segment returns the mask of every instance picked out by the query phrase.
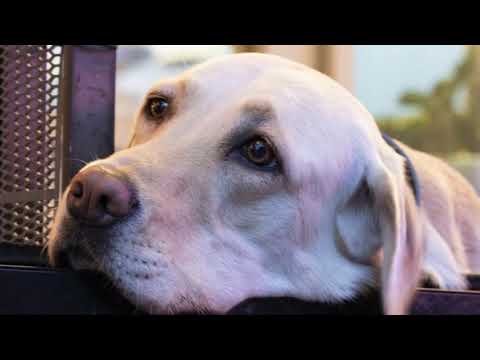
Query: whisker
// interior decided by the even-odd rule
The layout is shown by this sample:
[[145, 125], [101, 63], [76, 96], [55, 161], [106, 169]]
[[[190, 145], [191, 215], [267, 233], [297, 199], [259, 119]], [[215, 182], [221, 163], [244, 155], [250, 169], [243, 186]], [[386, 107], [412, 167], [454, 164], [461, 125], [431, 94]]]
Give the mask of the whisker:
[[48, 248], [48, 240], [42, 247], [40, 253], [40, 254], [42, 257], [47, 250]]
[[90, 157], [95, 160], [92, 161], [96, 161], [100, 159], [97, 153], [90, 153]]
[[87, 162], [83, 160], [74, 158], [71, 158], [68, 160], [75, 161], [82, 163], [84, 165], [88, 165], [88, 162]]

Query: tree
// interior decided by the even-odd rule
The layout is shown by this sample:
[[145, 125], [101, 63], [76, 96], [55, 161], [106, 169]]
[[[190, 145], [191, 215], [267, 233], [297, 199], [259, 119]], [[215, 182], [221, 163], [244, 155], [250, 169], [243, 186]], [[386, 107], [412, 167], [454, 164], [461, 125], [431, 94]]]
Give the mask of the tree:
[[394, 117], [378, 119], [381, 129], [396, 138], [418, 149], [442, 156], [465, 152], [480, 152], [480, 46], [469, 46], [464, 57], [447, 78], [439, 80], [430, 91], [424, 92], [412, 90], [408, 91], [401, 96], [399, 100], [404, 105], [417, 108], [418, 115], [407, 117]]

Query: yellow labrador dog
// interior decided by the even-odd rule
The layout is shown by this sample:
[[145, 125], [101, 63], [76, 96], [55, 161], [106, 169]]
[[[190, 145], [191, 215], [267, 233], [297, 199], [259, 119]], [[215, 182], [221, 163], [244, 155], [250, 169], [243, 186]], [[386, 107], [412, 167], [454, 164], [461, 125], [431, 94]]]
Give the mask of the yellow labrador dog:
[[[372, 286], [381, 289], [385, 314], [407, 314], [418, 281], [427, 276], [443, 288], [462, 289], [466, 284], [463, 273], [480, 271], [480, 200], [464, 178], [441, 161], [397, 143], [407, 156], [403, 156], [385, 141], [370, 113], [344, 88], [319, 72], [279, 57], [259, 54], [238, 54], [218, 58], [193, 68], [177, 78], [159, 82], [146, 94], [144, 104], [138, 113], [130, 147], [107, 158], [90, 163], [73, 179], [60, 204], [49, 242], [49, 256], [54, 266], [66, 262], [76, 269], [87, 269], [103, 272], [129, 300], [147, 312], [158, 314], [193, 312], [222, 314], [247, 298], [287, 296], [309, 301], [341, 302], [354, 298]], [[406, 167], [409, 158], [417, 174], [421, 199], [417, 204]]]

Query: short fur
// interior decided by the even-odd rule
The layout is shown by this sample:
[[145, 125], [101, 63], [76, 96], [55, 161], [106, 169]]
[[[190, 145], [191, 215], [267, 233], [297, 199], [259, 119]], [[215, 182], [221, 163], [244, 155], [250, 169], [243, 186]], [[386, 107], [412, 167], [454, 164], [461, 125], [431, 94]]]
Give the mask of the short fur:
[[[160, 123], [147, 119], [142, 107], [137, 116], [130, 148], [88, 165], [110, 166], [124, 173], [135, 184], [141, 208], [128, 219], [102, 231], [81, 227], [69, 215], [63, 199], [59, 207], [49, 243], [49, 254], [53, 264], [62, 248], [68, 250], [73, 267], [103, 271], [129, 300], [146, 311], [160, 314], [190, 311], [223, 313], [249, 297], [293, 296], [300, 299], [335, 302], [351, 299], [372, 286], [382, 288], [385, 314], [406, 314], [416, 287], [422, 276], [428, 276], [444, 288], [461, 289], [465, 287], [464, 273], [480, 270], [479, 228], [480, 202], [473, 189], [462, 176], [438, 159], [399, 144], [411, 159], [418, 173], [422, 192], [422, 206], [418, 207], [405, 177], [404, 159], [385, 143], [372, 116], [349, 92], [327, 76], [301, 65], [276, 56], [256, 54], [237, 54], [214, 59], [196, 67], [177, 78], [162, 81], [153, 86], [151, 93], [164, 93], [173, 99], [171, 114]], [[227, 139], [247, 117], [252, 108], [267, 109], [269, 119], [258, 123], [256, 130], [275, 143], [283, 170], [278, 174], [251, 169], [226, 150]]]

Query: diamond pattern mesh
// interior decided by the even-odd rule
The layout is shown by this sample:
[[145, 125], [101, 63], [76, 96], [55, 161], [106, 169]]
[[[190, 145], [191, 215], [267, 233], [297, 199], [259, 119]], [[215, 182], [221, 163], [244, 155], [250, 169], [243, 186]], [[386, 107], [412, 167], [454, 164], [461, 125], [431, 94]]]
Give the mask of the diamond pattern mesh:
[[0, 241], [17, 245], [25, 245], [42, 246], [45, 242], [54, 213], [59, 192], [60, 164], [60, 144], [59, 99], [62, 47], [51, 45], [0, 45]]

